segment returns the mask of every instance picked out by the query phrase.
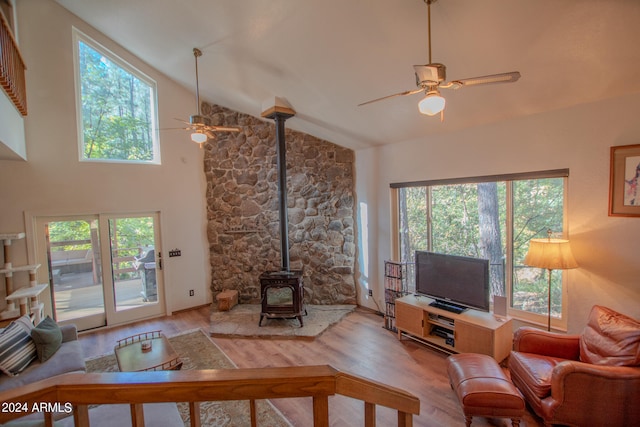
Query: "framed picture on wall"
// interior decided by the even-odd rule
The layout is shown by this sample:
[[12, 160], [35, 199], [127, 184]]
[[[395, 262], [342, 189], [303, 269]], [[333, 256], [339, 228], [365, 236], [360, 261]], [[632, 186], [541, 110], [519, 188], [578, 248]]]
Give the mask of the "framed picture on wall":
[[624, 216], [631, 217], [636, 216], [640, 217], [640, 144], [636, 145], [618, 146], [611, 147], [610, 158], [610, 175], [609, 216]]

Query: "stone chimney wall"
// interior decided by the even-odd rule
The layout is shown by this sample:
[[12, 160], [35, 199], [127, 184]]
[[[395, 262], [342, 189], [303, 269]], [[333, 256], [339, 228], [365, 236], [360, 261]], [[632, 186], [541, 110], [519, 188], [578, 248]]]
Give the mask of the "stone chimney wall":
[[[240, 133], [219, 133], [216, 140], [204, 144], [204, 167], [207, 183], [207, 200], [208, 234], [212, 278], [211, 289], [214, 296], [224, 289], [238, 289], [241, 303], [260, 303], [260, 273], [281, 268], [277, 186], [276, 131], [273, 120], [264, 120], [203, 102], [202, 114], [211, 118], [214, 125], [240, 126]], [[305, 301], [310, 304], [356, 304], [354, 269], [356, 253], [354, 182], [354, 151], [287, 128], [285, 134], [287, 149], [287, 174], [290, 264], [291, 270], [303, 270], [303, 281], [305, 288]]]

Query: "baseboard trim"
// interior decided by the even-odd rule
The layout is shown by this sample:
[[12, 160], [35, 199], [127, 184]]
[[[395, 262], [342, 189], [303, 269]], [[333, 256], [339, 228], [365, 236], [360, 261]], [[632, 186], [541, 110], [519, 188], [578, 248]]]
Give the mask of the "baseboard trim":
[[209, 307], [213, 304], [211, 303], [208, 303], [204, 304], [179, 310], [175, 311], [172, 311], [170, 315], [178, 314], [190, 311], [197, 310], [198, 310], [205, 307]]

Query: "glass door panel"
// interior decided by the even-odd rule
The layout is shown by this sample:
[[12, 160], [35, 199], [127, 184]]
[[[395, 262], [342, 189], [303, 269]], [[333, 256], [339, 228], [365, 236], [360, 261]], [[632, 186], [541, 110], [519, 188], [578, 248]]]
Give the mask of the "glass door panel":
[[107, 293], [112, 295], [113, 306], [108, 315], [111, 324], [123, 323], [130, 320], [157, 315], [164, 313], [161, 275], [157, 272], [161, 269], [160, 251], [157, 249], [159, 240], [157, 230], [158, 214], [135, 216], [105, 216], [104, 218], [108, 224], [109, 248], [111, 263], [111, 286]]
[[54, 219], [40, 220], [45, 239], [46, 258], [49, 269], [49, 278], [52, 300], [53, 316], [59, 323], [75, 323], [79, 329], [88, 329], [106, 325], [104, 293], [102, 280], [100, 243], [97, 217], [78, 217], [71, 219]]
[[109, 224], [113, 278], [113, 289], [115, 297], [115, 310], [120, 311], [151, 304], [157, 304], [157, 290], [154, 227], [153, 217], [135, 217], [133, 218], [115, 218], [109, 220]]

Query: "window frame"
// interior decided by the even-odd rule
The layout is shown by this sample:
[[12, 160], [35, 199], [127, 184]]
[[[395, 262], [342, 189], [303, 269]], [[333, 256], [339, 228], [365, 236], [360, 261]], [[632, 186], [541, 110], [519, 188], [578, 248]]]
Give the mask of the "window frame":
[[[75, 27], [72, 27], [73, 58], [74, 66], [74, 77], [76, 112], [78, 155], [79, 162], [151, 165], [161, 165], [161, 158], [160, 143], [158, 125], [158, 90], [156, 81], [105, 46]], [[81, 41], [94, 50], [105, 56], [113, 63], [149, 86], [151, 90], [150, 110], [153, 158], [149, 160], [137, 160], [94, 158], [84, 158], [84, 135], [82, 93], [82, 78], [80, 74], [80, 53], [79, 45]]]
[[[404, 182], [390, 184], [391, 216], [390, 220], [391, 230], [391, 255], [393, 260], [400, 260], [400, 189], [410, 187], [430, 187], [444, 185], [482, 183], [480, 182], [506, 182], [506, 209], [505, 284], [505, 295], [507, 299], [507, 315], [513, 318], [537, 325], [546, 326], [548, 318], [546, 314], [540, 314], [512, 307], [513, 271], [514, 266], [513, 255], [513, 182], [518, 181], [549, 178], [563, 178], [563, 225], [562, 238], [568, 238], [568, 185], [569, 169], [557, 169], [552, 170], [496, 175]], [[568, 296], [566, 271], [560, 269], [562, 288], [562, 312], [560, 318], [551, 318], [552, 329], [567, 330]], [[431, 233], [431, 226], [428, 231]]]

